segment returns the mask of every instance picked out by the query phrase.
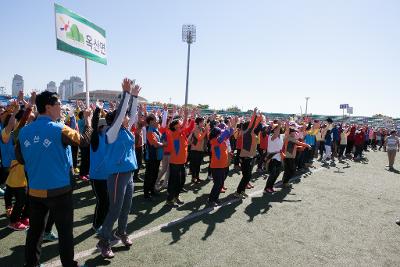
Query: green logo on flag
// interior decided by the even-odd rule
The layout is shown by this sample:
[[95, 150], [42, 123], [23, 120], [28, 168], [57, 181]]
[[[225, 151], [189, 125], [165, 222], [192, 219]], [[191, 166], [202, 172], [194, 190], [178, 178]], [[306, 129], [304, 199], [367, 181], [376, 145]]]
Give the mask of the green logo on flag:
[[84, 40], [82, 32], [81, 34], [76, 24], [73, 24], [70, 29], [70, 31], [66, 33], [67, 38], [71, 39], [72, 40], [82, 43], [84, 43]]

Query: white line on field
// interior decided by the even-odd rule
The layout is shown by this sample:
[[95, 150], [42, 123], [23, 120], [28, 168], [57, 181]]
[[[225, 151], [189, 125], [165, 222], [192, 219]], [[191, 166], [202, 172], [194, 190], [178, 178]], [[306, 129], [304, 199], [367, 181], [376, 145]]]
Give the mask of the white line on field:
[[[195, 218], [200, 216], [204, 214], [210, 213], [212, 211], [216, 211], [225, 206], [227, 206], [237, 202], [242, 199], [235, 198], [224, 202], [218, 207], [212, 207], [206, 208], [200, 211], [174, 220], [148, 229], [137, 232], [129, 236], [133, 240], [134, 240], [161, 230]], [[85, 258], [93, 254], [97, 251], [97, 248], [92, 248], [75, 254], [75, 261], [80, 259]], [[56, 260], [43, 265], [46, 267], [56, 267], [61, 266], [61, 260]], [[260, 190], [252, 192], [248, 195], [251, 197], [257, 195], [263, 192], [265, 190]], [[327, 169], [325, 168], [321, 167], [309, 172], [307, 173], [316, 173]], [[289, 180], [292, 182], [299, 179], [304, 175], [298, 175]], [[119, 240], [112, 243], [112, 247], [121, 243]], [[278, 187], [283, 183], [280, 181], [273, 186]]]

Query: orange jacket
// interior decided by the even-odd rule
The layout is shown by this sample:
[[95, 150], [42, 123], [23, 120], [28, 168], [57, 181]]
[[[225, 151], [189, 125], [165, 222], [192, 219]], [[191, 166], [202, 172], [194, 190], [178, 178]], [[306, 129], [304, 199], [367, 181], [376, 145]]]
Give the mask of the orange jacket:
[[170, 163], [175, 164], [185, 164], [187, 160], [188, 152], [188, 136], [191, 132], [194, 126], [194, 121], [192, 120], [189, 125], [189, 126], [182, 129], [179, 129], [175, 131], [170, 131], [170, 142], [167, 143], [171, 143], [170, 148], [171, 148], [170, 157]]
[[218, 142], [217, 138], [213, 138], [210, 142], [211, 146], [211, 158], [210, 167], [213, 168], [225, 168], [229, 166], [228, 148], [226, 142], [224, 141], [221, 143]]

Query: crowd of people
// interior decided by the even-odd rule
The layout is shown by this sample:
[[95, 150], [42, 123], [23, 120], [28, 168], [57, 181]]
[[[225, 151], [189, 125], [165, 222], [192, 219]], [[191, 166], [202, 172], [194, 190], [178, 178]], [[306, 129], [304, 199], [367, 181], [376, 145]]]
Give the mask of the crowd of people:
[[[283, 172], [282, 187], [291, 187], [290, 183], [297, 171], [311, 168], [316, 159], [328, 165], [331, 161], [349, 159], [359, 161], [364, 159], [363, 152], [368, 148], [387, 151], [390, 171], [394, 171], [394, 160], [400, 146], [396, 130], [375, 128], [364, 125], [350, 125], [330, 120], [321, 121], [306, 117], [298, 119], [278, 120], [268, 118], [255, 108], [249, 116], [223, 116], [216, 114], [202, 116], [198, 110], [165, 106], [157, 110], [147, 111], [145, 105], [137, 103], [141, 87], [129, 78], [122, 81], [122, 93], [118, 106], [110, 105], [106, 110], [100, 100], [87, 107], [80, 101], [74, 106], [63, 106], [57, 93], [45, 91], [37, 95], [33, 92], [29, 101], [25, 101], [22, 94], [8, 105], [0, 110], [1, 130], [1, 178], [0, 185], [5, 185], [0, 194], [4, 195], [6, 213], [9, 218], [9, 228], [18, 231], [28, 229], [25, 248], [25, 266], [39, 266], [42, 240], [59, 241], [59, 252], [63, 266], [79, 266], [74, 259], [73, 228], [73, 189], [76, 177], [90, 184], [96, 198], [96, 203], [92, 227], [100, 239], [96, 246], [104, 258], [114, 258], [111, 246], [112, 239], [119, 239], [127, 248], [133, 244], [126, 230], [133, 196], [135, 182], [143, 182], [143, 198], [150, 202], [163, 190], [168, 191], [164, 204], [172, 208], [184, 204], [182, 193], [186, 192], [187, 175], [191, 176], [190, 183], [201, 183], [200, 170], [208, 156], [208, 179], [214, 181], [206, 204], [211, 207], [221, 205], [220, 195], [228, 191], [224, 184], [231, 167], [242, 176], [233, 196], [244, 200], [248, 195], [245, 191], [254, 187], [250, 180], [255, 166], [257, 172], [268, 174], [264, 194], [273, 194], [277, 190], [274, 186], [279, 175]], [[51, 231], [54, 224], [57, 229], [58, 236]], [[138, 171], [145, 168], [144, 176]]]

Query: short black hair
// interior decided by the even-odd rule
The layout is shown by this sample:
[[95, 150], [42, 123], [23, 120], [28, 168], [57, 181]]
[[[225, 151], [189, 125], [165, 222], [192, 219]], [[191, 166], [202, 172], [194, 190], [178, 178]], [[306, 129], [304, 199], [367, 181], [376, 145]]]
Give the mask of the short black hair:
[[147, 116], [146, 119], [146, 123], [149, 125], [151, 121], [156, 120], [156, 117], [152, 114], [151, 114]]
[[175, 131], [175, 126], [179, 124], [179, 119], [173, 119], [169, 125], [169, 129], [172, 131]]
[[213, 128], [210, 132], [209, 139], [211, 140], [216, 137], [220, 135], [221, 133], [221, 129], [217, 127]]
[[111, 126], [113, 122], [116, 115], [116, 110], [115, 110], [111, 112], [108, 112], [105, 117], [107, 125], [110, 126]]
[[195, 120], [195, 122], [197, 125], [205, 120], [204, 119], [203, 117], [197, 117]]
[[81, 111], [78, 113], [78, 117], [81, 121], [84, 117], [84, 112], [82, 111]]
[[228, 124], [231, 118], [232, 117], [227, 117], [224, 119], [224, 123], [227, 124]]
[[47, 90], [37, 95], [36, 100], [36, 106], [39, 113], [40, 114], [42, 114], [46, 112], [46, 105], [54, 105], [59, 99], [59, 97], [57, 93], [48, 91]]
[[250, 121], [247, 121], [242, 124], [242, 129], [243, 131], [247, 130], [248, 126], [249, 128]]

